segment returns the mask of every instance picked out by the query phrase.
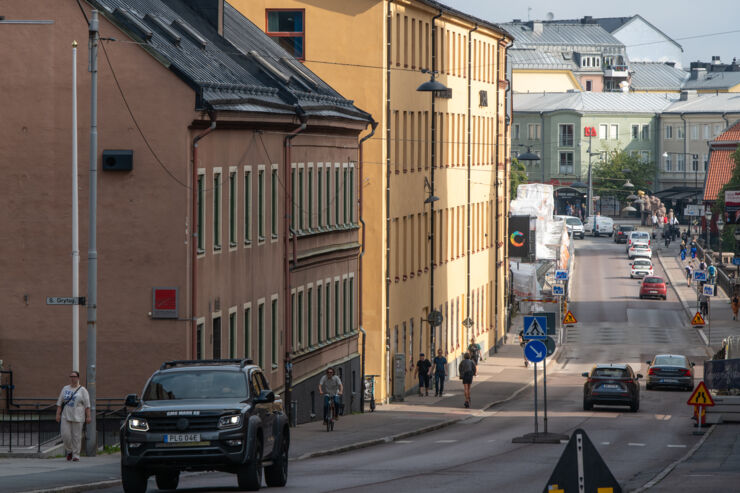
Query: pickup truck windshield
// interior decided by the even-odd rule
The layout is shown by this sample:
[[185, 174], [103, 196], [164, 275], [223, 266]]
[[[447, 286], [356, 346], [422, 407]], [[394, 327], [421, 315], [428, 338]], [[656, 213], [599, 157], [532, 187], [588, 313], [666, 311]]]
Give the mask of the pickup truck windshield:
[[211, 399], [215, 398], [242, 399], [248, 398], [248, 389], [245, 376], [240, 372], [204, 370], [200, 371], [186, 371], [154, 375], [143, 393], [143, 400]]

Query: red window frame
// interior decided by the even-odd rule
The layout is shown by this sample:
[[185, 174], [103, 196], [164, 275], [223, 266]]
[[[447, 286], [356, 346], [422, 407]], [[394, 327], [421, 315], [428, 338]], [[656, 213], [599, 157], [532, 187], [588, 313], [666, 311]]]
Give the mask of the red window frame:
[[[307, 48], [305, 34], [306, 28], [306, 21], [305, 8], [270, 8], [265, 10], [265, 33], [271, 37], [298, 37], [302, 38], [303, 44], [303, 56], [296, 58], [304, 62]], [[303, 26], [303, 31], [299, 32], [279, 31], [273, 32], [269, 30], [269, 12], [300, 12], [303, 20], [302, 24]]]

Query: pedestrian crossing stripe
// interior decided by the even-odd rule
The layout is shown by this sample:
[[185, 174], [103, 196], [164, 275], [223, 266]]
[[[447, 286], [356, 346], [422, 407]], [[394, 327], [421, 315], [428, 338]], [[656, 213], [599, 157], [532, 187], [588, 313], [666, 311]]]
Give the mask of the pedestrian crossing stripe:
[[573, 324], [577, 323], [577, 321], [571, 311], [568, 311], [565, 316], [563, 320], [563, 324]]
[[691, 405], [700, 406], [714, 406], [714, 402], [710, 393], [704, 382], [700, 381], [689, 399], [688, 398], [687, 404]]
[[692, 319], [691, 324], [694, 325], [705, 325], [705, 322], [700, 312], [696, 312], [695, 316]]

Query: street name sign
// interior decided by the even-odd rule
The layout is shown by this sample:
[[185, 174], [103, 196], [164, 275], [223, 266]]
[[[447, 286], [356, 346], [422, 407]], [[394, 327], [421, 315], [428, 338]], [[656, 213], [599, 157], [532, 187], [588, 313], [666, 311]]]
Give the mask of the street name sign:
[[699, 281], [706, 281], [707, 279], [707, 275], [706, 271], [701, 270], [697, 270], [695, 271], [694, 272], [694, 280]]
[[555, 279], [558, 280], [568, 280], [568, 271], [566, 270], [556, 270], [555, 273]]
[[524, 316], [523, 319], [524, 323], [523, 338], [526, 339], [533, 339], [544, 340], [547, 336], [547, 320], [546, 316]]
[[696, 312], [696, 313], [692, 319], [691, 324], [692, 325], [697, 326], [701, 326], [705, 325], [705, 321], [700, 312]]
[[85, 305], [85, 297], [46, 297], [46, 305]]
[[557, 295], [561, 296], [564, 295], [564, 286], [560, 285], [553, 285], [552, 290], [553, 295]]
[[525, 356], [530, 362], [537, 363], [543, 360], [547, 355], [547, 348], [544, 342], [537, 340], [531, 340], [525, 345], [524, 352]]

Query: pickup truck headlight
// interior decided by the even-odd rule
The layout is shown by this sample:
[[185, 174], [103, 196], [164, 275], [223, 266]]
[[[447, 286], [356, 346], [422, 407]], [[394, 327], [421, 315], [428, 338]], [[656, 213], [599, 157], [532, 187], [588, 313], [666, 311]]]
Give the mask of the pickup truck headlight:
[[148, 423], [145, 419], [132, 417], [128, 421], [128, 426], [130, 430], [135, 431], [148, 431], [149, 429]]
[[226, 429], [240, 427], [242, 423], [242, 414], [233, 414], [235, 415], [220, 416], [218, 423], [218, 429]]

